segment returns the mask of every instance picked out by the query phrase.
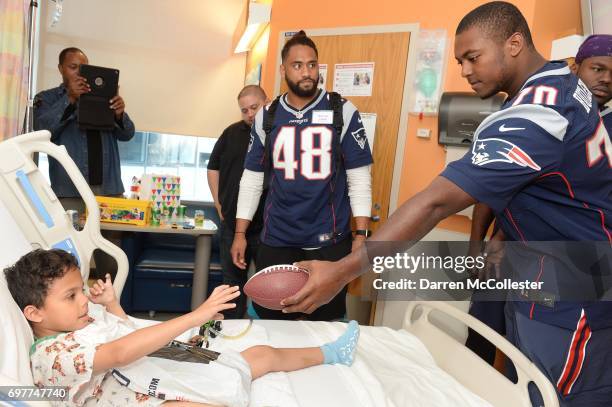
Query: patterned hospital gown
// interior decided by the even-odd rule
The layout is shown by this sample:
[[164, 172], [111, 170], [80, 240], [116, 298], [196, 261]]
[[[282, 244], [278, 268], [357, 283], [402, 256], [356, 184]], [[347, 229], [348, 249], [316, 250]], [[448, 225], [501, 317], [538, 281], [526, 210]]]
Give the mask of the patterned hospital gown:
[[[105, 406], [159, 406], [164, 400], [135, 392], [123, 386], [112, 376], [110, 371], [93, 376], [93, 365], [94, 357], [97, 346], [133, 332], [135, 328], [130, 321], [125, 321], [103, 310], [101, 306], [90, 304], [89, 312], [92, 322], [86, 327], [81, 330], [38, 339], [32, 346], [30, 353], [31, 365], [35, 384], [40, 387], [47, 386], [68, 386], [69, 400], [68, 406], [90, 406], [94, 405]], [[56, 402], [52, 405], [65, 406], [67, 402]]]

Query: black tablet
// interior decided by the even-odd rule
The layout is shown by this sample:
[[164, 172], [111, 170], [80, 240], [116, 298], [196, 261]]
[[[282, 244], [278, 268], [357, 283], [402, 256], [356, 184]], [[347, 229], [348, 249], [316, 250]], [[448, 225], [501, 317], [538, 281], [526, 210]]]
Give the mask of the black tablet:
[[80, 66], [80, 70], [79, 74], [86, 79], [92, 91], [80, 96], [77, 106], [77, 119], [79, 127], [83, 129], [112, 130], [115, 125], [114, 111], [110, 107], [110, 99], [117, 95], [118, 91], [119, 70], [115, 69], [84, 64]]

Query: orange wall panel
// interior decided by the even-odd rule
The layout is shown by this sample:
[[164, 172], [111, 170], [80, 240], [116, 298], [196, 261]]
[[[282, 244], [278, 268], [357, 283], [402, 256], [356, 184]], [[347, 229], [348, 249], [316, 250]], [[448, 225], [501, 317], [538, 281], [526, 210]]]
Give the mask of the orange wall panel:
[[[424, 29], [446, 29], [452, 42], [457, 24], [464, 15], [472, 9], [486, 2], [479, 0], [464, 0], [460, 1], [442, 0], [431, 0], [426, 2], [414, 0], [385, 0], [381, 2], [377, 2], [362, 0], [312, 0], [306, 3], [300, 3], [293, 0], [274, 0], [272, 12], [270, 40], [263, 84], [272, 90], [277, 69], [276, 62], [279, 32], [296, 29], [318, 28], [417, 23]], [[533, 16], [535, 0], [516, 0], [512, 2], [520, 8], [529, 22]], [[456, 86], [467, 89], [467, 87], [458, 83], [461, 79], [458, 70], [454, 72], [448, 72], [446, 85], [452, 88]]]
[[575, 34], [582, 35], [582, 28], [580, 0], [538, 0], [535, 7], [533, 25], [531, 23], [533, 40], [536, 47], [544, 57], [550, 58], [552, 41], [556, 39]]

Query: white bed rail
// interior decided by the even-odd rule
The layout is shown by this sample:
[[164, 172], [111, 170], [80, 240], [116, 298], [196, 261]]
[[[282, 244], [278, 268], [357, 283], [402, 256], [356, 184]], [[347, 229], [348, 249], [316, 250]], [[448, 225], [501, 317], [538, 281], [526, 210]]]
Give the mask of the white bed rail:
[[[50, 142], [51, 133], [45, 130], [18, 136], [0, 143], [0, 198], [21, 228], [26, 238], [33, 247], [51, 248], [60, 242], [73, 248], [78, 256], [83, 277], [87, 280], [89, 273], [89, 263], [95, 249], [99, 249], [114, 257], [117, 263], [117, 273], [113, 284], [119, 297], [126, 281], [128, 270], [128, 258], [121, 249], [102, 237], [100, 230], [99, 209], [92, 191], [74, 162], [63, 147]], [[60, 203], [31, 157], [35, 152], [42, 152], [52, 157], [61, 163], [85, 202], [89, 215], [82, 231], [76, 231]]]
[[[428, 349], [440, 367], [473, 392], [497, 407], [515, 407], [520, 406], [531, 407], [528, 391], [528, 382], [534, 382], [543, 397], [545, 407], [559, 407], [558, 400], [554, 387], [542, 372], [532, 362], [507, 340], [482, 322], [471, 316], [443, 302], [433, 301], [414, 301], [409, 304], [405, 314], [403, 328], [419, 337]], [[518, 379], [517, 384], [513, 383], [467, 348], [463, 346], [457, 347], [458, 342], [449, 335], [431, 323], [430, 318], [432, 311], [440, 312], [461, 322], [476, 331], [503, 352], [513, 363], [516, 368]], [[452, 353], [448, 351], [454, 349]]]

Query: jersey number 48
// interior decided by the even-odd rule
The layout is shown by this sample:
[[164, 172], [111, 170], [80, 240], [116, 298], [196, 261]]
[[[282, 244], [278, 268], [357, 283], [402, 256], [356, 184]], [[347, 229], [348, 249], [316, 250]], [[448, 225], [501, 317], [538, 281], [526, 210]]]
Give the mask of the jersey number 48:
[[[322, 180], [327, 178], [331, 172], [331, 160], [332, 130], [325, 126], [311, 126], [302, 128], [300, 132], [300, 145], [299, 162], [295, 156], [296, 127], [291, 126], [285, 126], [280, 129], [275, 140], [272, 153], [273, 163], [274, 168], [283, 171], [285, 180], [294, 180], [298, 169], [305, 178], [311, 180]], [[318, 167], [314, 164], [318, 160]], [[319, 141], [318, 142], [315, 148], [315, 141]]]

